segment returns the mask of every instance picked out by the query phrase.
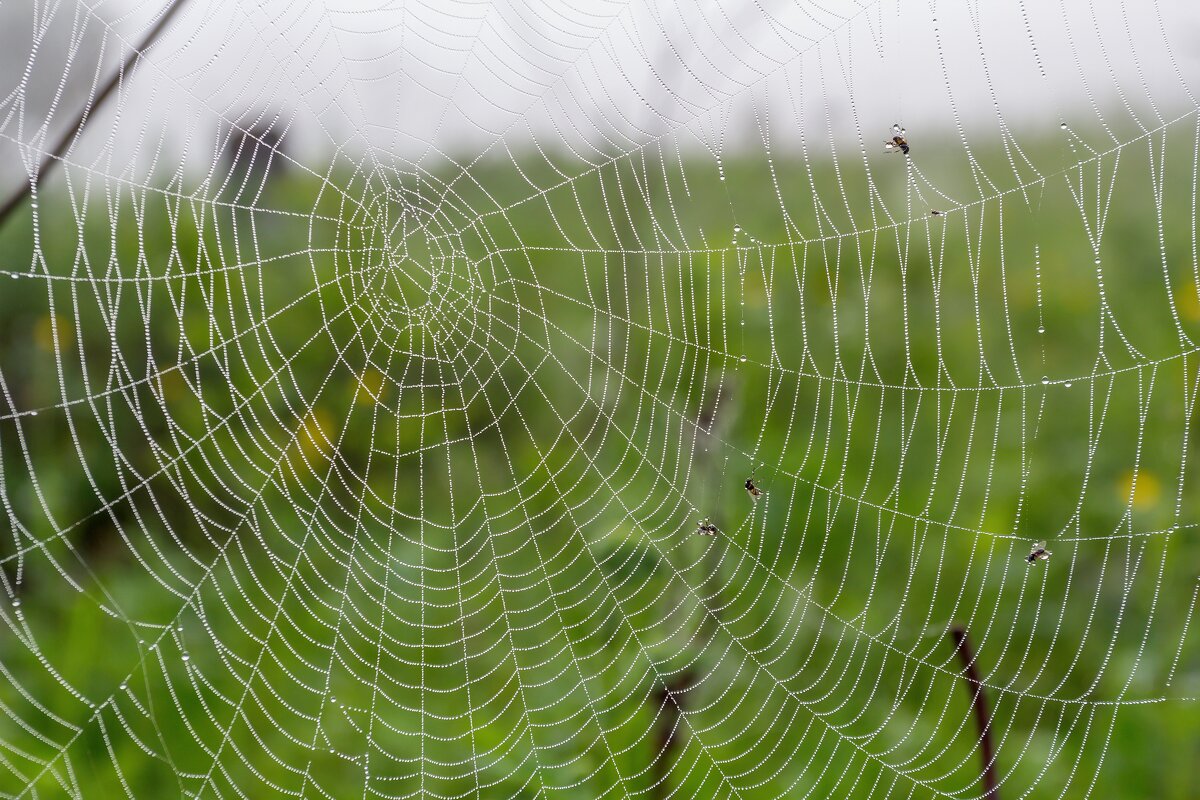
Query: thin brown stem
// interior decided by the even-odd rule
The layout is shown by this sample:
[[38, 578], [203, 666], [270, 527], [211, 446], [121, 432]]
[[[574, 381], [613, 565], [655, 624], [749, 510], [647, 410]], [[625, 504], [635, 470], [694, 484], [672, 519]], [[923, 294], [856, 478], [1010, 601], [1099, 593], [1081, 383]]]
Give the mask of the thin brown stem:
[[658, 706], [660, 719], [655, 740], [656, 755], [654, 775], [655, 782], [654, 797], [665, 798], [668, 794], [668, 774], [675, 757], [675, 752], [680, 739], [679, 730], [686, 703], [686, 692], [695, 684], [695, 676], [690, 670], [686, 670], [667, 681], [653, 692], [652, 699]]
[[151, 48], [180, 8], [186, 4], [187, 0], [172, 0], [140, 42], [132, 51], [121, 66], [86, 104], [72, 124], [68, 126], [54, 146], [46, 151], [33, 178], [13, 193], [0, 209], [0, 228], [4, 225], [12, 214], [35, 189], [39, 188], [43, 179], [62, 158], [75, 140], [81, 135], [89, 120], [114, 90], [124, 76], [132, 70], [138, 60]]
[[979, 734], [979, 744], [983, 768], [982, 779], [985, 797], [995, 800], [999, 800], [999, 788], [995, 765], [995, 756], [991, 735], [992, 726], [984, 686], [979, 675], [974, 654], [965, 629], [956, 625], [950, 631], [963, 667]]
[[[655, 758], [653, 798], [665, 798], [670, 795], [669, 774], [677, 755], [682, 737], [680, 727], [686, 723], [683, 718], [688, 700], [687, 692], [697, 683], [697, 675], [689, 668], [663, 679], [663, 684], [650, 690], [649, 701], [658, 711], [658, 724], [653, 740]], [[696, 423], [698, 427], [697, 468], [705, 473], [702, 485], [709, 488], [715, 487], [720, 472], [711, 454], [705, 454], [699, 449], [705, 440], [720, 440], [718, 409], [729, 402], [731, 391], [727, 383], [721, 382], [707, 388], [702, 406], [698, 412]], [[719, 607], [720, 581], [720, 550], [718, 541], [707, 537], [693, 537], [706, 548], [704, 556], [709, 581], [717, 582], [711, 592], [716, 599], [715, 608], [701, 603], [701, 618], [695, 636], [702, 649], [711, 643], [720, 625]], [[706, 507], [701, 510], [702, 514], [710, 514], [723, 536], [725, 521], [715, 510]]]

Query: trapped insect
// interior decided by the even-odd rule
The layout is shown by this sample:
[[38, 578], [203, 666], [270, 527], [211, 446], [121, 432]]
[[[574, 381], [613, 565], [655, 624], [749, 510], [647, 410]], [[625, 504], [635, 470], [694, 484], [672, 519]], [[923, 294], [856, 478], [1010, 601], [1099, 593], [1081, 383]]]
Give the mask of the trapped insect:
[[906, 131], [897, 123], [892, 126], [892, 138], [884, 144], [885, 153], [903, 152], [906, 156], [911, 151], [906, 136]]
[[765, 493], [755, 485], [753, 476], [745, 481], [745, 489], [752, 499], [757, 502], [757, 499]]
[[707, 518], [699, 523], [698, 526], [697, 533], [701, 535], [713, 536], [717, 535], [718, 531], [717, 527], [713, 525]]
[[1046, 543], [1044, 540], [1036, 543], [1031, 547], [1031, 551], [1027, 558], [1028, 563], [1032, 564], [1039, 560], [1044, 561], [1048, 561], [1053, 552], [1046, 550]]
[[940, 210], [931, 210], [930, 215], [934, 217], [939, 217], [944, 216], [944, 212]]

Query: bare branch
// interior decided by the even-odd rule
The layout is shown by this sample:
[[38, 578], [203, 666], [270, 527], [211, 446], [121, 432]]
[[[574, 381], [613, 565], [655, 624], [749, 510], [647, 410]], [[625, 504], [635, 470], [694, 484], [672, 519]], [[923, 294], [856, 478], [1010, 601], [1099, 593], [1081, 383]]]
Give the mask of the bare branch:
[[0, 228], [4, 225], [12, 214], [42, 181], [46, 175], [63, 156], [73, 143], [82, 133], [88, 121], [114, 90], [123, 76], [128, 75], [138, 60], [153, 46], [175, 14], [186, 4], [187, 0], [172, 0], [146, 34], [108, 81], [84, 107], [76, 119], [66, 130], [54, 146], [46, 152], [33, 178], [12, 194], [0, 209]]
[[995, 800], [999, 800], [999, 788], [995, 768], [995, 756], [991, 736], [991, 721], [983, 684], [980, 678], [971, 646], [965, 629], [957, 625], [950, 630], [963, 666], [979, 733], [979, 742], [983, 768], [982, 779], [985, 797]]
[[659, 727], [655, 742], [655, 797], [663, 798], [667, 796], [667, 777], [675, 756], [675, 752], [680, 738], [678, 729], [685, 709], [686, 693], [695, 683], [695, 676], [690, 670], [686, 670], [667, 680], [663, 686], [655, 689], [651, 696], [652, 702], [658, 705], [660, 716]]

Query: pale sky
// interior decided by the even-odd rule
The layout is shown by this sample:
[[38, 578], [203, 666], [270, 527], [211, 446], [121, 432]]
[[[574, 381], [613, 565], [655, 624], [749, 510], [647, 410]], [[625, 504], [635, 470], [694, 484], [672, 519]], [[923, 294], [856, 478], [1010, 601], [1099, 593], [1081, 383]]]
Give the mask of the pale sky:
[[[779, 148], [805, 144], [812, 153], [879, 141], [895, 119], [923, 135], [958, 136], [966, 143], [998, 141], [1007, 127], [1017, 136], [1045, 133], [1065, 119], [1082, 126], [1150, 129], [1195, 108], [1200, 85], [1200, 4], [1174, 0], [1154, 3], [992, 0], [984, 2], [763, 2], [443, 0], [388, 2], [187, 0], [188, 5], [71, 158], [100, 173], [136, 179], [151, 167], [200, 169], [212, 161], [219, 125], [250, 120], [262, 112], [281, 118], [296, 157], [320, 164], [337, 148], [359, 154], [367, 147], [428, 166], [443, 151], [459, 159], [526, 148], [571, 149], [586, 157], [622, 151], [674, 131], [682, 148], [762, 148], [761, 128]], [[57, 91], [63, 90], [50, 129], [75, 115], [93, 83], [120, 61], [119, 49], [139, 40], [156, 3], [0, 0], [0, 177], [10, 183], [44, 146], [42, 125]], [[75, 66], [62, 79], [73, 49]]]

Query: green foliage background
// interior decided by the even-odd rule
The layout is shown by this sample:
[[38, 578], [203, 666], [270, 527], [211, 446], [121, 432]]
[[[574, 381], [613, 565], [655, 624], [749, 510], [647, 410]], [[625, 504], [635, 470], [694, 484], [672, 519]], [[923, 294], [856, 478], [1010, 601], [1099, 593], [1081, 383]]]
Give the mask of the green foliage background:
[[[154, 190], [69, 176], [0, 233], [7, 283], [0, 297], [5, 419], [0, 421], [6, 586], [22, 603], [3, 607], [0, 790], [54, 796], [75, 785], [86, 796], [206, 794], [363, 796], [366, 787], [395, 796], [654, 796], [657, 706], [648, 700], [662, 680], [693, 676], [668, 783], [680, 796], [841, 797], [978, 796], [977, 750], [967, 694], [946, 629], [955, 621], [971, 630], [996, 722], [1003, 796], [1192, 798], [1200, 741], [1194, 602], [1196, 571], [1196, 338], [1200, 331], [1194, 244], [1194, 134], [1188, 121], [1117, 148], [1073, 134], [1031, 146], [1014, 174], [1010, 151], [962, 152], [953, 141], [914, 144], [914, 157], [808, 163], [791, 153], [713, 159], [652, 148], [592, 170], [561, 154], [483, 159], [464, 176], [448, 165], [423, 176], [340, 160], [327, 180], [292, 165], [222, 186], [163, 179]], [[1099, 273], [1083, 221], [1106, 208]], [[1022, 558], [1034, 539], [1051, 539], [1052, 562], [1027, 569]], [[739, 487], [752, 471], [769, 494], [753, 506]], [[715, 540], [691, 535], [699, 515], [723, 530]], [[710, 435], [695, 429], [719, 397]]]

